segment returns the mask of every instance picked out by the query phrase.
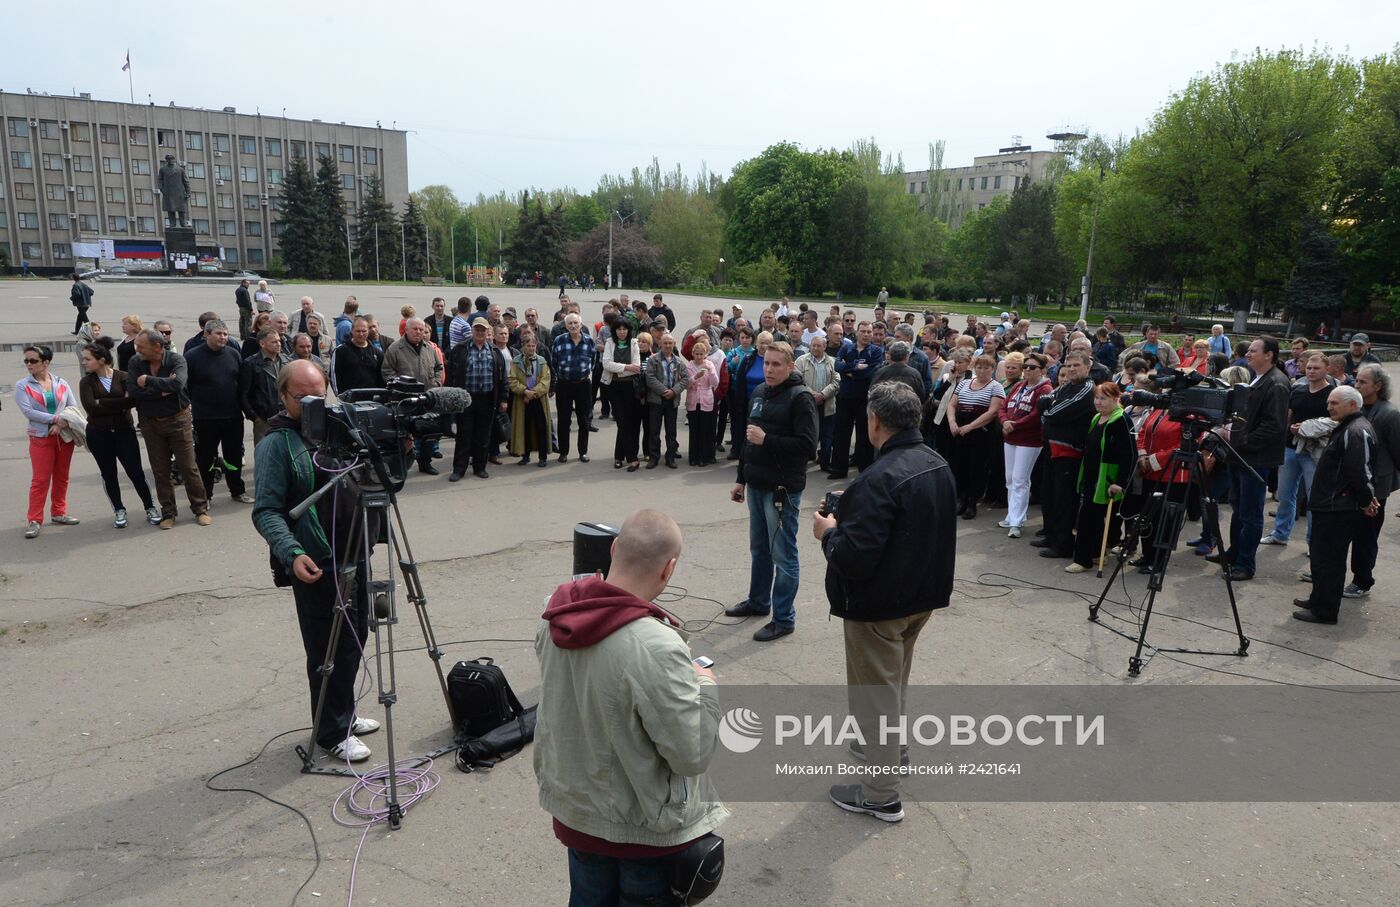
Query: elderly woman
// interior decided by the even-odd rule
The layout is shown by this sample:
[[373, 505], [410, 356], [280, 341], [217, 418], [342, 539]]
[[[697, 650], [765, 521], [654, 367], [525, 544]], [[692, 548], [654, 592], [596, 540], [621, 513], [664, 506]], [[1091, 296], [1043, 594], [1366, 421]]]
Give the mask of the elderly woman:
[[67, 494], [71, 461], [75, 444], [62, 438], [60, 432], [68, 426], [63, 414], [68, 407], [75, 407], [78, 401], [68, 383], [50, 371], [53, 353], [49, 346], [30, 345], [23, 348], [23, 361], [28, 373], [15, 386], [15, 400], [28, 421], [27, 429], [31, 467], [31, 481], [25, 538], [34, 539], [40, 534], [46, 501], [50, 501], [51, 521], [60, 525], [76, 525], [80, 520], [67, 514]]
[[511, 396], [511, 436], [509, 440], [509, 450], [512, 455], [521, 457], [517, 465], [528, 465], [531, 451], [538, 453], [538, 468], [546, 468], [551, 443], [549, 393], [551, 372], [543, 357], [539, 355], [537, 342], [532, 332], [522, 333], [520, 353], [513, 358], [507, 376], [507, 387]]
[[122, 498], [117, 468], [120, 463], [144, 507], [147, 520], [153, 525], [159, 525], [161, 515], [155, 504], [144, 473], [141, 452], [131, 413], [135, 401], [126, 395], [126, 373], [114, 368], [110, 338], [102, 338], [82, 349], [85, 373], [79, 384], [79, 396], [88, 418], [86, 445], [99, 467], [105, 491], [114, 510], [114, 528], [121, 529], [128, 525], [127, 512]]
[[706, 466], [715, 463], [715, 445], [714, 441], [717, 392], [720, 383], [719, 368], [712, 359], [708, 339], [699, 336], [692, 342], [687, 368], [688, 384], [686, 392], [686, 407], [688, 416], [689, 432], [688, 463], [692, 466]]
[[269, 313], [273, 311], [275, 307], [275, 298], [269, 289], [268, 284], [266, 280], [259, 280], [254, 296], [255, 307], [258, 313]]
[[1072, 563], [1064, 568], [1066, 573], [1080, 573], [1091, 569], [1100, 551], [1104, 550], [1105, 524], [1107, 519], [1107, 547], [1116, 546], [1121, 535], [1122, 517], [1121, 508], [1110, 514], [1107, 509], [1110, 502], [1121, 502], [1137, 456], [1130, 425], [1120, 404], [1122, 390], [1116, 382], [1106, 381], [1095, 387], [1094, 404], [1097, 413], [1091, 420], [1079, 471], [1078, 486], [1080, 498]]
[[640, 466], [638, 447], [640, 426], [643, 413], [644, 381], [641, 375], [642, 365], [638, 343], [633, 340], [633, 323], [623, 316], [613, 320], [610, 336], [605, 345], [602, 357], [602, 390], [608, 397], [617, 429], [614, 450], [614, 469], [621, 469], [626, 464], [628, 471], [635, 472]]
[[1178, 369], [1183, 372], [1194, 371], [1203, 375], [1209, 373], [1210, 357], [1209, 340], [1201, 339], [1193, 342], [1189, 350], [1183, 347], [1183, 352]]
[[973, 357], [973, 349], [955, 345], [941, 372], [937, 374], [933, 391], [930, 395], [930, 417], [922, 430], [927, 443], [939, 451], [947, 458], [951, 458], [952, 442], [947, 415], [952, 399], [952, 391], [959, 381], [971, 375], [971, 364]]
[[992, 453], [992, 445], [1000, 443], [1001, 431], [997, 416], [1005, 399], [1005, 389], [994, 377], [995, 363], [991, 356], [979, 355], [973, 362], [973, 377], [963, 379], [955, 385], [947, 412], [949, 432], [952, 442], [952, 461], [960, 498], [957, 514], [968, 520], [976, 516], [977, 503], [987, 491], [996, 459]]

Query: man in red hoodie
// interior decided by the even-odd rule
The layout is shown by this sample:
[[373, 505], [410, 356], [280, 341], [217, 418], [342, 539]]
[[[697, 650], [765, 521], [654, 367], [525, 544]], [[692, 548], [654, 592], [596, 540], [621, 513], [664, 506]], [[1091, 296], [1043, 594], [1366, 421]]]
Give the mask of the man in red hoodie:
[[560, 585], [551, 598], [534, 642], [542, 673], [533, 760], [543, 808], [553, 816], [554, 834], [567, 848], [573, 903], [678, 903], [667, 879], [667, 858], [693, 846], [714, 846], [711, 834], [729, 815], [706, 774], [716, 743], [721, 712], [714, 672], [695, 666], [677, 622], [650, 601], [669, 583], [681, 550], [681, 531], [666, 514], [644, 509], [627, 519], [612, 547], [612, 561], [606, 579], [596, 577]]

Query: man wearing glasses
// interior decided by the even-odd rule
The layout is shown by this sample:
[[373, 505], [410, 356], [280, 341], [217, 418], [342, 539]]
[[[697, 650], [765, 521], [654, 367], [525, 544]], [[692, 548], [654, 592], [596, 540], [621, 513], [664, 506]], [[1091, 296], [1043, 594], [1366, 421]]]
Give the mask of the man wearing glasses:
[[1008, 515], [999, 525], [1008, 530], [1008, 538], [1019, 538], [1028, 512], [1032, 473], [1043, 444], [1040, 413], [1036, 402], [1053, 388], [1046, 374], [1047, 361], [1043, 355], [1032, 352], [1025, 354], [1022, 365], [1022, 380], [1012, 387], [999, 414], [1003, 433], [1005, 474], [1008, 497]]

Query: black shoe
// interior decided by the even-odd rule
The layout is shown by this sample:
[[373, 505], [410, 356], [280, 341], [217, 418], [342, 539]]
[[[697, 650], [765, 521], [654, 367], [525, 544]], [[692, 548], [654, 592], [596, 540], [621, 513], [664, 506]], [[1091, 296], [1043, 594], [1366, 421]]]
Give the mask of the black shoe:
[[424, 474], [431, 475], [439, 475], [440, 471], [433, 466], [430, 461], [421, 461], [419, 464], [419, 471]]
[[961, 516], [967, 511], [969, 504], [965, 499], [959, 499], [957, 507], [955, 510], [955, 516]]
[[632, 461], [627, 467], [627, 472], [634, 472], [640, 470], [640, 461]]
[[1294, 607], [1311, 610], [1312, 604], [1310, 596], [1305, 596], [1303, 597], [1295, 598], [1292, 603]]
[[435, 460], [443, 458], [443, 453], [439, 450], [432, 452], [431, 458]]
[[665, 464], [667, 468], [675, 469], [679, 467], [677, 467], [676, 457], [666, 457]]
[[622, 459], [617, 459], [614, 463], [614, 469], [622, 469], [624, 464]]
[[732, 461], [736, 461], [739, 459], [739, 455], [731, 449], [726, 458], [727, 460]]
[[658, 460], [649, 460], [646, 466], [647, 469], [655, 469], [660, 465]]
[[459, 472], [454, 471], [449, 475], [448, 480], [449, 482], [454, 483], [459, 481], [463, 478], [464, 474]]
[[1048, 532], [1044, 527], [1034, 533], [1034, 538], [1044, 538], [1048, 536]]
[[474, 475], [479, 478], [486, 479], [490, 477], [488, 473], [484, 468], [482, 469], [472, 471]]
[[1042, 536], [1035, 537], [1029, 543], [1030, 546], [1036, 548], [1048, 548], [1051, 544], [1048, 539]]
[[538, 461], [537, 466], [539, 468], [545, 468], [547, 465], [547, 459], [542, 458]]
[[962, 514], [962, 519], [967, 520], [971, 520], [975, 518], [977, 514], [977, 505], [974, 503], [968, 505], [964, 512]]
[[898, 799], [886, 804], [874, 804], [862, 799], [862, 789], [860, 783], [850, 785], [836, 785], [830, 788], [829, 795], [832, 802], [845, 811], [870, 815], [885, 822], [894, 823], [902, 821], [905, 815], [901, 803]]
[[1338, 622], [1336, 618], [1329, 618], [1319, 615], [1314, 611], [1310, 609], [1298, 610], [1292, 614], [1293, 619], [1304, 622], [1328, 625], [1336, 625]]
[[568, 463], [568, 457], [566, 454], [562, 454], [556, 459], [560, 463]]
[[750, 600], [747, 599], [735, 605], [725, 609], [724, 614], [729, 617], [768, 616], [769, 608], [754, 605]]
[[595, 433], [599, 431], [597, 427], [590, 423], [587, 430], [591, 433]]
[[1222, 550], [1205, 555], [1204, 559], [1208, 562], [1219, 564], [1225, 564], [1225, 552]]
[[770, 622], [754, 633], [753, 640], [760, 642], [765, 642], [772, 641], [793, 633], [795, 628], [792, 626], [781, 625], [774, 622]]
[[517, 465], [522, 466], [528, 465], [530, 461], [529, 455], [523, 457], [518, 461]]
[[1146, 555], [1142, 555], [1127, 562], [1128, 566], [1137, 568], [1149, 566], [1152, 560], [1150, 556]]
[[1241, 568], [1232, 567], [1227, 574], [1231, 582], [1235, 582], [1248, 581], [1254, 579], [1254, 574], [1246, 571]]
[[831, 470], [827, 475], [828, 479], [837, 481], [846, 479], [848, 476], [848, 471]]
[[585, 463], [589, 463], [591, 458], [586, 454], [580, 454], [579, 458], [578, 458], [580, 462]]
[[1045, 547], [1039, 552], [1039, 556], [1043, 558], [1049, 558], [1064, 559], [1072, 557], [1071, 553], [1058, 551], [1052, 547]]

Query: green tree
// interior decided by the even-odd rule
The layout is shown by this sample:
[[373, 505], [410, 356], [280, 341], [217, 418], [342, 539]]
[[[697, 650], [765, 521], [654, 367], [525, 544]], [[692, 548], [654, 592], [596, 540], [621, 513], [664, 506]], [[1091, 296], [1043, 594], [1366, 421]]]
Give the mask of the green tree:
[[679, 189], [667, 189], [656, 201], [644, 227], [646, 235], [660, 250], [664, 271], [668, 275], [676, 275], [684, 262], [695, 277], [706, 278], [716, 273], [722, 252], [724, 224], [723, 216], [713, 198], [700, 193], [689, 193]]
[[356, 261], [366, 276], [384, 280], [402, 279], [399, 224], [391, 204], [385, 199], [381, 182], [375, 173], [366, 178], [364, 197], [357, 213]]
[[407, 280], [419, 280], [428, 273], [428, 261], [427, 232], [419, 206], [410, 195], [402, 214], [400, 224], [403, 247], [404, 265], [406, 272], [403, 276]]
[[517, 221], [513, 235], [505, 250], [506, 264], [511, 274], [530, 278], [537, 271], [542, 272], [547, 282], [551, 282], [566, 269], [568, 263], [567, 232], [562, 206], [556, 205], [546, 211], [538, 197], [532, 200], [527, 192], [522, 195]]
[[[442, 264], [449, 261], [452, 255], [453, 238], [452, 233], [456, 222], [463, 212], [463, 207], [451, 189], [444, 185], [430, 185], [410, 195], [419, 208], [429, 239], [431, 251], [430, 269], [446, 274], [448, 269]], [[463, 239], [457, 235], [456, 242], [459, 249]]]
[[1023, 182], [1013, 193], [1009, 202], [996, 219], [986, 273], [990, 285], [1000, 296], [1024, 299], [1031, 305], [1062, 293], [1066, 277], [1066, 263], [1057, 243], [1054, 225], [1054, 206], [1055, 188], [1052, 184]]
[[1290, 314], [1306, 323], [1320, 316], [1330, 317], [1341, 308], [1345, 279], [1338, 241], [1319, 217], [1312, 217], [1304, 223], [1299, 240], [1295, 271], [1283, 289], [1285, 305]]
[[573, 240], [581, 239], [606, 219], [606, 215], [602, 207], [590, 196], [576, 196], [563, 205], [563, 214], [569, 238]]
[[330, 156], [324, 155], [319, 157], [316, 176], [316, 190], [321, 210], [320, 214], [323, 230], [321, 237], [327, 268], [326, 277], [333, 279], [345, 279], [351, 275], [348, 247], [347, 223], [348, 217], [344, 192], [336, 163]]
[[770, 252], [764, 254], [757, 260], [735, 268], [735, 279], [739, 284], [768, 296], [777, 296], [785, 293], [792, 279], [790, 269], [776, 256]]
[[1388, 55], [1366, 60], [1361, 65], [1362, 87], [1350, 118], [1341, 132], [1333, 205], [1348, 273], [1347, 302], [1358, 308], [1374, 301], [1388, 305], [1393, 317], [1400, 317], [1400, 212], [1400, 47]]
[[1220, 288], [1236, 311], [1236, 331], [1240, 329], [1260, 285], [1287, 277], [1303, 220], [1320, 208], [1325, 196], [1327, 164], [1334, 149], [1335, 136], [1353, 96], [1357, 80], [1353, 66], [1322, 54], [1285, 51], [1274, 54], [1260, 53], [1220, 66], [1212, 73], [1195, 79], [1166, 105], [1125, 162], [1124, 175], [1147, 196], [1156, 197], [1168, 245], [1181, 259], [1176, 265], [1183, 273], [1202, 275]]
[[281, 203], [276, 217], [281, 230], [279, 257], [291, 276], [309, 279], [325, 279], [329, 272], [324, 235], [328, 227], [314, 178], [304, 157], [293, 157], [288, 167], [282, 187]]
[[821, 286], [830, 286], [843, 293], [856, 295], [869, 283], [868, 258], [870, 250], [871, 208], [868, 186], [862, 181], [853, 179], [848, 181], [837, 190], [831, 201], [828, 212], [828, 226], [821, 278]]

